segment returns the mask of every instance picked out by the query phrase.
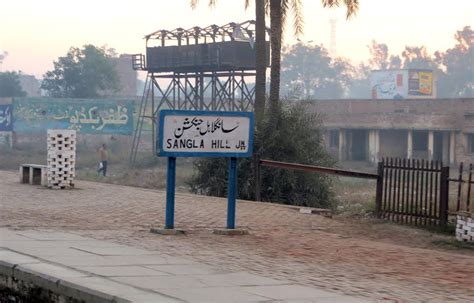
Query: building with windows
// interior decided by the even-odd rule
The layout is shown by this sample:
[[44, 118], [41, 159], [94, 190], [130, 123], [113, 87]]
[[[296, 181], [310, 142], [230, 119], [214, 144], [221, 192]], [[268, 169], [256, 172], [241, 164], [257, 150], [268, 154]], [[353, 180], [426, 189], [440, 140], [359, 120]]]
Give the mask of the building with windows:
[[474, 162], [474, 99], [434, 99], [422, 100], [418, 99], [394, 100], [332, 100], [316, 101], [311, 103], [314, 109], [322, 114], [324, 123], [325, 145], [340, 161], [364, 161], [376, 163], [383, 157], [395, 157], [437, 160], [454, 165], [460, 162]]

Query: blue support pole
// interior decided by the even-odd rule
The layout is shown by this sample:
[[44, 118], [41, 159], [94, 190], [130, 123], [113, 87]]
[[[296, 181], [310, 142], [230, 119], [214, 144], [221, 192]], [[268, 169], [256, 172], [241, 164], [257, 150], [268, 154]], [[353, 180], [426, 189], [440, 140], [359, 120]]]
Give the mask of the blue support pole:
[[165, 229], [174, 229], [174, 217], [175, 195], [175, 186], [176, 164], [176, 157], [168, 157], [167, 180], [167, 185], [166, 208], [166, 216]]
[[237, 158], [233, 157], [230, 158], [229, 167], [228, 200], [227, 224], [227, 229], [235, 229], [235, 221], [236, 203], [236, 199], [237, 177]]

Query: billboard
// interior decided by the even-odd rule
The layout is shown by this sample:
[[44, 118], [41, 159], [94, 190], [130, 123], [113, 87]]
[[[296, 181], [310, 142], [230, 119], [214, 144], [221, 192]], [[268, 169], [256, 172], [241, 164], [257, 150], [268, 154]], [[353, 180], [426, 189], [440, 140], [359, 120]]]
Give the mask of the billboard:
[[409, 70], [408, 93], [409, 96], [433, 96], [433, 74], [431, 71], [419, 70]]
[[20, 132], [44, 132], [48, 129], [73, 129], [81, 133], [98, 134], [106, 134], [131, 135], [133, 131], [133, 121], [134, 105], [132, 101], [120, 100], [78, 99], [33, 98], [14, 98], [15, 124], [15, 131]]
[[406, 70], [380, 70], [372, 71], [370, 79], [371, 91], [372, 99], [394, 99], [396, 100], [410, 98], [426, 98], [435, 97], [434, 81], [433, 72], [430, 70], [404, 69]]
[[3, 104], [5, 105], [0, 104], [0, 131], [12, 131], [13, 129], [13, 106], [10, 104]]
[[372, 99], [403, 99], [407, 97], [408, 77], [408, 70], [381, 70], [379, 71], [372, 71], [370, 80], [371, 84], [371, 91]]

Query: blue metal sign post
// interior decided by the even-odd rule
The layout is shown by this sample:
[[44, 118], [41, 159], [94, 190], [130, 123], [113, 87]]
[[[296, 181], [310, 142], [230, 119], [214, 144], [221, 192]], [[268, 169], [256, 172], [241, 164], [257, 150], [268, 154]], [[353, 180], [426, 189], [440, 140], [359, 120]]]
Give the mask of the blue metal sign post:
[[237, 158], [231, 156], [229, 163], [229, 170], [228, 193], [228, 201], [227, 224], [227, 229], [234, 229], [235, 227], [236, 200], [237, 177]]
[[168, 157], [167, 180], [167, 184], [166, 207], [166, 216], [165, 229], [174, 229], [174, 217], [175, 195], [175, 186], [176, 164], [176, 157]]
[[247, 112], [225, 112], [161, 110], [157, 144], [158, 155], [168, 157], [166, 208], [165, 230], [172, 232], [174, 227], [175, 189], [176, 157], [229, 157], [228, 209], [227, 214], [227, 229], [235, 231], [237, 180], [237, 157], [250, 157], [252, 153], [253, 137], [253, 113]]

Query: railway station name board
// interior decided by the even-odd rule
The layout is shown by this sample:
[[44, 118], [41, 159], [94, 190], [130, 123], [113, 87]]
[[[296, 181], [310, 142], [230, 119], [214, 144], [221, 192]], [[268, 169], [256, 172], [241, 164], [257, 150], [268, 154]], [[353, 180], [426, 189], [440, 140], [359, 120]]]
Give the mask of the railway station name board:
[[253, 113], [249, 112], [227, 112], [205, 111], [194, 111], [162, 110], [160, 113], [160, 120], [158, 132], [157, 149], [159, 156], [170, 157], [250, 157], [252, 153], [253, 137]]

